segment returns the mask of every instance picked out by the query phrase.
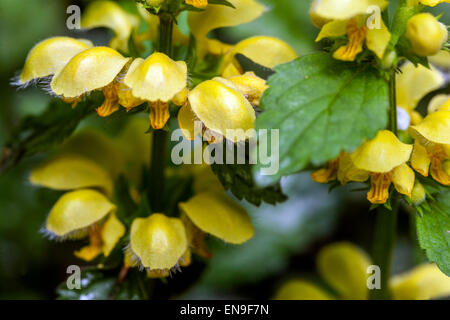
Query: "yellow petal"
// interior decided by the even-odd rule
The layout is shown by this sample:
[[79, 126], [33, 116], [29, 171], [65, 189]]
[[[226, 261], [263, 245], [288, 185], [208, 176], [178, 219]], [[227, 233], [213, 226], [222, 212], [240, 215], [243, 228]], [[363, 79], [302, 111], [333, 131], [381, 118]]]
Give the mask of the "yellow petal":
[[450, 52], [443, 50], [442, 49], [439, 53], [433, 56], [428, 57], [430, 62], [434, 65], [441, 68], [446, 69], [450, 69]]
[[422, 137], [431, 142], [441, 144], [450, 144], [450, 111], [440, 111], [428, 115], [422, 122], [415, 126], [411, 126], [411, 133], [414, 137], [418, 138]]
[[[254, 135], [245, 131], [254, 128], [256, 116], [252, 106], [245, 98], [233, 85], [229, 86], [225, 85], [226, 79], [217, 79], [203, 82], [190, 92], [188, 97], [191, 107], [197, 118], [201, 120], [207, 128], [215, 132], [223, 135], [230, 140], [234, 142], [244, 140]], [[237, 132], [240, 128], [243, 132]]]
[[344, 242], [331, 244], [327, 246], [320, 251], [317, 260], [318, 269], [323, 278], [339, 293], [341, 298], [346, 299], [351, 299], [360, 300], [367, 299], [368, 292], [367, 285], [367, 269], [371, 264], [369, 257], [361, 250], [350, 243]]
[[179, 126], [182, 131], [183, 134], [186, 139], [190, 140], [194, 140], [195, 138], [195, 121], [199, 121], [196, 117], [191, 108], [190, 105], [186, 105], [182, 107], [181, 107], [178, 113], [178, 120]]
[[388, 29], [381, 19], [380, 26], [382, 28], [369, 28], [367, 32], [366, 39], [366, 44], [368, 48], [376, 54], [379, 59], [382, 59], [389, 43], [391, 38], [391, 35]]
[[139, 23], [138, 19], [130, 14], [114, 1], [94, 1], [88, 5], [81, 19], [81, 28], [91, 28], [104, 27], [112, 29], [114, 31], [115, 35], [111, 42], [111, 47], [125, 52], [128, 51], [128, 41], [133, 29], [137, 27]]
[[229, 0], [229, 2], [233, 4], [235, 8], [221, 5], [212, 5], [207, 7], [205, 11], [201, 12], [189, 12], [188, 21], [190, 29], [197, 41], [198, 50], [198, 54], [200, 58], [206, 54], [207, 46], [207, 36], [209, 32], [215, 29], [235, 26], [250, 22], [254, 20], [263, 14], [266, 8], [255, 0]]
[[65, 66], [70, 60], [73, 57], [79, 53], [92, 47], [93, 45], [90, 41], [81, 39], [75, 39], [67, 37], [54, 37], [41, 41], [32, 48], [27, 57], [24, 68], [18, 80], [18, 84], [22, 85], [34, 79], [46, 77], [54, 74]]
[[415, 179], [415, 175], [412, 169], [406, 164], [402, 164], [393, 170], [392, 181], [395, 187], [398, 192], [407, 196], [410, 197], [414, 186]]
[[441, 3], [450, 3], [450, 0], [420, 0], [420, 4], [421, 3], [425, 5], [433, 7]]
[[169, 218], [162, 214], [155, 213], [147, 218], [138, 218], [133, 221], [131, 228], [130, 239], [131, 249], [139, 258], [142, 264], [145, 268], [156, 269], [169, 269], [175, 266], [187, 249], [187, 242], [185, 230], [183, 224], [179, 218]]
[[132, 94], [137, 98], [149, 101], [155, 102], [159, 100], [163, 102], [169, 102], [177, 94], [186, 88], [187, 84], [187, 64], [183, 61], [174, 61], [163, 53], [155, 52], [133, 70], [127, 74], [124, 80], [125, 84], [132, 89]]
[[430, 102], [428, 108], [428, 113], [433, 113], [439, 111], [450, 111], [450, 95], [442, 94], [438, 95], [436, 95]]
[[414, 146], [402, 143], [391, 131], [383, 130], [378, 132], [378, 133], [374, 139], [367, 141], [360, 146], [351, 156], [353, 162], [357, 168], [371, 172], [385, 173], [389, 172], [396, 167], [408, 161], [412, 152], [413, 147]]
[[99, 221], [116, 210], [116, 206], [112, 203], [101, 193], [93, 190], [83, 189], [64, 194], [56, 203], [52, 209], [46, 221], [46, 230], [59, 237], [64, 237], [71, 233], [80, 229], [85, 228]]
[[397, 105], [408, 111], [410, 111], [416, 108], [420, 100], [429, 93], [443, 86], [445, 82], [444, 75], [436, 69], [432, 67], [429, 69], [421, 65], [415, 67], [412, 63], [408, 62], [401, 67], [401, 73], [397, 74], [396, 78], [397, 84]]
[[397, 300], [424, 300], [448, 297], [450, 294], [450, 277], [449, 277], [442, 273], [436, 265], [432, 264], [425, 264], [419, 266], [408, 272], [393, 277], [390, 283], [393, 298]]
[[132, 58], [125, 58], [115, 50], [107, 47], [94, 47], [94, 48], [86, 50], [73, 57], [63, 69], [55, 75], [51, 83], [51, 88], [54, 93], [69, 98], [75, 98], [94, 90], [100, 89], [108, 85], [115, 79], [125, 66]]
[[393, 173], [390, 172], [386, 173], [370, 173], [371, 181], [371, 188], [367, 194], [367, 199], [373, 204], [384, 204], [388, 200], [389, 196], [389, 189], [392, 181], [392, 177]]
[[255, 106], [259, 106], [260, 99], [265, 91], [268, 87], [265, 80], [257, 76], [252, 72], [247, 72], [243, 75], [241, 75], [230, 77], [228, 80], [232, 82], [237, 89]]
[[[124, 83], [120, 82], [117, 89], [119, 100], [119, 104], [126, 108], [127, 111], [140, 105], [144, 103], [145, 101], [134, 96], [133, 96], [131, 88]], [[127, 71], [126, 69], [126, 73], [129, 74], [133, 73], [136, 69], [138, 67], [145, 61], [141, 58], [135, 58], [129, 66]]]
[[333, 300], [333, 298], [326, 292], [319, 287], [314, 284], [310, 283], [306, 281], [298, 280], [291, 280], [286, 283], [279, 289], [275, 295], [274, 299], [277, 300]]
[[338, 179], [343, 185], [351, 181], [359, 182], [363, 182], [369, 179], [369, 174], [367, 171], [359, 169], [355, 166], [351, 158], [350, 154], [344, 153], [339, 162], [337, 174]]
[[377, 6], [382, 10], [387, 7], [388, 3], [386, 0], [348, 0], [344, 1], [340, 0], [316, 0], [310, 10], [316, 17], [320, 17], [321, 19], [336, 20], [342, 20], [351, 18], [355, 17], [359, 15], [365, 15], [369, 13], [368, 11], [369, 7], [373, 6]]
[[197, 8], [206, 8], [206, 7], [208, 4], [208, 0], [186, 0], [185, 3], [193, 6]]
[[100, 246], [96, 246], [88, 245], [76, 251], [75, 250], [74, 255], [77, 257], [85, 261], [91, 261], [97, 257], [102, 251]]
[[102, 247], [102, 251], [105, 257], [109, 255], [116, 245], [120, 239], [125, 233], [126, 230], [125, 227], [116, 216], [114, 213], [111, 213], [105, 223], [102, 227], [101, 231]]
[[277, 66], [277, 65], [289, 62], [297, 58], [297, 54], [291, 46], [282, 40], [273, 37], [263, 36], [258, 36], [254, 37], [248, 38], [240, 42], [225, 56], [222, 69], [226, 67], [231, 63], [240, 67], [234, 57], [238, 54], [242, 54], [254, 62], [271, 69]]
[[418, 140], [416, 140], [414, 145], [414, 149], [411, 158], [411, 166], [418, 172], [422, 175], [424, 176], [428, 176], [431, 160], [425, 147], [424, 147], [420, 144]]
[[217, 177], [213, 172], [210, 166], [204, 164], [202, 165], [192, 165], [193, 175], [194, 175], [193, 190], [195, 194], [213, 190], [218, 191], [225, 192], [224, 188]]
[[200, 193], [196, 195], [188, 201], [180, 204], [180, 208], [199, 229], [225, 241], [234, 244], [240, 244], [245, 242], [253, 236], [254, 230], [247, 212], [224, 193], [211, 191]]
[[346, 35], [347, 31], [347, 26], [349, 22], [349, 20], [335, 20], [325, 24], [321, 29], [321, 30], [319, 34], [315, 41], [317, 42], [325, 38], [329, 38], [342, 36]]
[[90, 160], [77, 155], [69, 154], [63, 154], [47, 161], [32, 170], [30, 180], [33, 184], [57, 190], [68, 190], [86, 188], [100, 188], [109, 194], [112, 192], [113, 182], [111, 176], [101, 167], [94, 162]]

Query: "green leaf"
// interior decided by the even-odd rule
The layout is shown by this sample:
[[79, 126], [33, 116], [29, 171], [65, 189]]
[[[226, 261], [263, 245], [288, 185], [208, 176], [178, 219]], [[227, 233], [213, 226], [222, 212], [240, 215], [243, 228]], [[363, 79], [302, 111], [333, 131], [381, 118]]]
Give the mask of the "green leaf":
[[450, 189], [447, 189], [439, 194], [436, 199], [427, 210], [424, 210], [422, 217], [418, 216], [417, 219], [417, 232], [420, 246], [425, 250], [428, 258], [431, 262], [435, 262], [438, 266], [446, 275], [450, 276], [450, 194]]
[[90, 95], [86, 100], [81, 102], [73, 109], [71, 105], [59, 100], [52, 100], [46, 110], [41, 114], [37, 116], [30, 116], [25, 118], [14, 131], [12, 135], [12, 139], [6, 144], [0, 163], [0, 170], [3, 170], [18, 163], [22, 159], [43, 151], [47, 151], [53, 146], [62, 142], [74, 132], [81, 120], [82, 120], [94, 111], [95, 107], [101, 105], [103, 94], [96, 92]]
[[249, 71], [253, 71], [257, 76], [266, 80], [272, 75], [275, 73], [272, 69], [263, 66], [253, 61], [245, 56], [241, 54], [237, 54], [235, 57], [244, 71], [245, 72]]
[[66, 282], [61, 283], [57, 289], [58, 299], [63, 300], [106, 300], [111, 298], [111, 294], [116, 283], [116, 278], [105, 278], [101, 272], [95, 271], [83, 271], [81, 274], [80, 285], [81, 283], [81, 289], [69, 289]]
[[265, 93], [261, 101], [261, 108], [265, 111], [258, 118], [256, 124], [257, 129], [279, 129], [279, 148], [280, 170], [273, 176], [260, 176], [261, 163], [257, 165], [254, 172], [259, 184], [267, 185], [277, 181], [283, 176], [302, 170], [310, 163], [317, 167], [337, 157], [343, 150], [351, 152], [355, 149], [366, 139], [373, 138], [379, 130], [386, 128], [388, 121], [388, 84], [378, 71], [369, 66], [360, 67], [356, 64], [336, 61], [328, 53], [318, 53], [303, 57], [275, 68], [276, 73], [268, 81], [270, 87]]

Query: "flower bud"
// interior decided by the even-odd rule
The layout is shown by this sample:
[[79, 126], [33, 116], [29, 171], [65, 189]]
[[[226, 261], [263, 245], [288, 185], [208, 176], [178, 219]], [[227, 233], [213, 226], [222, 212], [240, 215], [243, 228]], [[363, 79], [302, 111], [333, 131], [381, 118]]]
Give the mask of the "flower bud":
[[426, 197], [426, 193], [425, 189], [422, 184], [416, 181], [411, 194], [411, 198], [412, 202], [416, 205], [420, 205], [421, 204], [425, 201]]
[[432, 15], [428, 13], [422, 13], [414, 16], [407, 21], [406, 36], [410, 41], [413, 51], [420, 56], [429, 56], [437, 54], [447, 40], [448, 34], [446, 27], [441, 23]]

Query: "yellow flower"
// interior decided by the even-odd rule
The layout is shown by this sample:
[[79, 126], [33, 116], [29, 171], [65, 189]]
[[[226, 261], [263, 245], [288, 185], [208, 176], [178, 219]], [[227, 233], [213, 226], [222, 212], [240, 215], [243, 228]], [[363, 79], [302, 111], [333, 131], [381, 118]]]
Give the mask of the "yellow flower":
[[449, 70], [450, 68], [450, 52], [443, 50], [442, 49], [439, 53], [433, 56], [428, 57], [430, 63], [440, 68]]
[[138, 18], [130, 14], [114, 1], [95, 1], [89, 4], [82, 16], [81, 23], [81, 28], [91, 28], [104, 27], [109, 28], [114, 31], [115, 36], [111, 41], [109, 45], [113, 48], [124, 52], [128, 52], [128, 42], [132, 32], [139, 24]]
[[442, 94], [438, 95], [436, 95], [430, 102], [428, 108], [428, 113], [430, 114], [439, 111], [450, 111], [450, 95]]
[[142, 100], [147, 101], [151, 110], [150, 117], [151, 126], [155, 129], [162, 129], [170, 117], [169, 110], [169, 103], [175, 99], [178, 94], [186, 89], [187, 85], [187, 64], [183, 61], [174, 61], [164, 54], [155, 52], [145, 60], [141, 59], [136, 59], [133, 63], [132, 67], [125, 77], [124, 84], [131, 89], [131, 94], [135, 97]]
[[238, 54], [242, 54], [254, 62], [259, 64], [265, 67], [273, 69], [275, 66], [292, 61], [298, 57], [294, 49], [285, 42], [277, 38], [265, 36], [256, 36], [244, 40], [238, 43], [229, 50], [225, 55], [221, 68], [221, 73], [223, 77], [228, 78], [234, 76], [243, 74], [242, 68], [239, 63], [234, 57]]
[[371, 203], [378, 204], [382, 204], [386, 202], [389, 196], [389, 188], [392, 182], [398, 192], [410, 197], [415, 181], [415, 176], [413, 171], [406, 163], [410, 158], [412, 152], [413, 146], [402, 143], [392, 132], [385, 130], [378, 132], [377, 136], [373, 139], [365, 142], [350, 156], [354, 164], [358, 169], [367, 171], [370, 175], [372, 187], [366, 196]]
[[93, 259], [101, 253], [108, 256], [119, 240], [125, 234], [125, 228], [119, 220], [115, 217], [116, 206], [109, 201], [104, 195], [97, 191], [86, 189], [82, 189], [64, 194], [57, 202], [52, 209], [48, 217], [45, 227], [45, 233], [51, 237], [55, 237], [60, 239], [75, 238], [83, 238], [87, 235], [90, 241], [89, 245], [74, 253], [76, 256], [84, 260], [89, 261]]
[[[317, 263], [318, 272], [326, 282], [336, 291], [337, 297], [313, 283], [299, 279], [288, 281], [276, 293], [274, 298], [278, 300], [321, 300], [340, 299], [363, 300], [368, 298], [367, 281], [368, 277], [367, 269], [372, 263], [369, 257], [361, 250], [353, 244], [344, 242], [328, 245], [319, 252]], [[450, 294], [450, 278], [441, 272], [435, 264], [424, 264], [416, 267], [410, 271], [391, 278], [389, 284], [393, 299], [398, 300], [425, 300], [445, 297]]]
[[228, 79], [246, 98], [253, 106], [259, 106], [260, 100], [263, 94], [268, 87], [265, 80], [256, 76], [253, 72], [247, 72], [242, 75], [233, 76]]
[[54, 37], [41, 41], [32, 48], [29, 53], [26, 60], [25, 65], [16, 83], [19, 86], [26, 86], [29, 82], [33, 80], [50, 76], [56, 73], [61, 69], [69, 62], [71, 58], [85, 50], [90, 49], [93, 45], [90, 41], [81, 39], [75, 39], [67, 37]]
[[367, 171], [359, 169], [355, 166], [351, 158], [350, 154], [346, 152], [342, 152], [338, 158], [329, 162], [326, 167], [318, 170], [311, 173], [311, 177], [315, 182], [322, 183], [328, 183], [337, 179], [343, 185], [351, 181], [358, 182], [362, 182], [366, 181], [369, 177], [369, 173]]
[[178, 265], [182, 257], [188, 248], [188, 246], [185, 229], [181, 220], [177, 218], [170, 218], [162, 214], [155, 213], [146, 218], [138, 218], [133, 221], [130, 233], [130, 244], [129, 249], [133, 255], [134, 259], [142, 266], [151, 271], [160, 271], [169, 270]]
[[234, 142], [243, 141], [253, 136], [254, 132], [248, 132], [248, 130], [253, 129], [256, 117], [255, 112], [251, 104], [231, 81], [221, 78], [213, 78], [215, 79], [203, 82], [190, 92], [188, 96], [189, 104], [182, 107], [178, 115], [178, 119], [180, 127], [183, 131], [188, 139], [194, 139], [194, 120], [201, 121], [206, 128], [212, 131], [215, 136], [222, 136]]
[[391, 34], [380, 17], [379, 22], [380, 26], [368, 26], [368, 20], [371, 7], [375, 6], [383, 10], [387, 7], [388, 2], [384, 0], [352, 0], [343, 2], [338, 0], [315, 0], [312, 4], [310, 10], [310, 16], [314, 24], [322, 29], [316, 40], [319, 41], [325, 38], [343, 36], [347, 34], [348, 38], [348, 44], [337, 49], [333, 55], [335, 59], [346, 61], [353, 61], [359, 53], [363, 51], [364, 41], [368, 49], [375, 53], [378, 58], [382, 59], [391, 37]]
[[86, 50], [75, 56], [70, 60], [68, 64], [53, 77], [50, 87], [54, 94], [61, 96], [66, 101], [76, 101], [80, 100], [82, 96], [92, 91], [101, 89], [105, 96], [105, 101], [97, 110], [98, 114], [103, 117], [108, 116], [119, 109], [116, 84], [118, 76], [126, 66], [130, 62], [131, 58], [125, 58], [115, 50], [107, 47], [94, 47], [94, 48]]
[[233, 4], [235, 8], [221, 5], [214, 5], [208, 6], [203, 12], [190, 12], [189, 14], [188, 21], [190, 29], [196, 40], [198, 56], [201, 58], [208, 53], [210, 45], [216, 48], [217, 44], [217, 40], [212, 42], [208, 37], [208, 35], [211, 31], [219, 28], [230, 27], [250, 22], [254, 20], [263, 14], [266, 8], [255, 0], [229, 0], [230, 3]]
[[411, 127], [410, 131], [415, 140], [414, 150], [412, 155], [411, 162], [412, 167], [418, 172], [427, 177], [430, 171], [434, 179], [444, 185], [450, 186], [450, 176], [446, 171], [444, 167], [444, 162], [450, 158], [450, 111], [439, 111], [429, 115], [418, 125]]
[[193, 6], [197, 8], [206, 8], [208, 4], [208, 0], [185, 0], [186, 4], [192, 5]]
[[450, 0], [408, 0], [408, 4], [411, 5], [417, 5], [420, 3], [424, 5], [433, 7], [441, 3], [450, 3]]
[[414, 110], [418, 105], [421, 99], [431, 92], [443, 86], [445, 83], [444, 75], [439, 71], [433, 67], [429, 69], [421, 65], [415, 66], [412, 63], [408, 62], [401, 66], [400, 72], [396, 76], [396, 80], [397, 84], [396, 88], [397, 106], [407, 112], [409, 116], [409, 121], [401, 122], [399, 128], [402, 130], [406, 130], [409, 126], [409, 124], [415, 125], [422, 121], [422, 116]]
[[448, 39], [448, 32], [446, 26], [438, 21], [434, 16], [429, 13], [420, 13], [410, 18], [407, 23], [405, 36], [410, 41], [413, 51], [420, 56], [431, 56], [437, 54], [441, 49], [443, 45]]

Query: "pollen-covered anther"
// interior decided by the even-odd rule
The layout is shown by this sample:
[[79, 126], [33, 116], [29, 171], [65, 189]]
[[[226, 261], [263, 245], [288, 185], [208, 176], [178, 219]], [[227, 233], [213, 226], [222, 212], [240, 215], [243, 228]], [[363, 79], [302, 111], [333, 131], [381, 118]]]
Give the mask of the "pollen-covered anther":
[[344, 46], [342, 46], [337, 50], [335, 52], [333, 56], [336, 59], [346, 61], [354, 61], [357, 55], [363, 51], [363, 45], [368, 31], [367, 26], [359, 27], [356, 19], [352, 19], [347, 26], [348, 44]]

